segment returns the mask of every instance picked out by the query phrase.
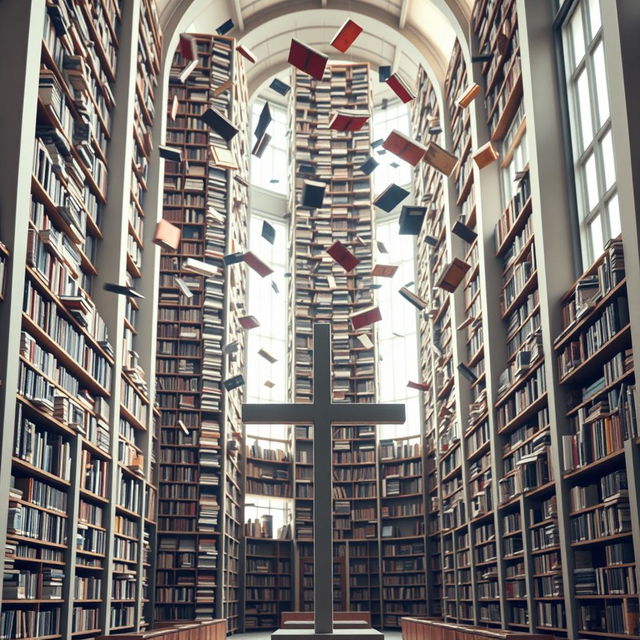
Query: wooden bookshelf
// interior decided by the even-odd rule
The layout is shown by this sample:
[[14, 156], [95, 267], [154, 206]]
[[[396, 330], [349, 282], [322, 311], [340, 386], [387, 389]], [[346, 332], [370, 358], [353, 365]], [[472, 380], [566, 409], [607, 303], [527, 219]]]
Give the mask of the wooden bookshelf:
[[[160, 409], [160, 469], [158, 567], [156, 582], [156, 616], [163, 620], [208, 618], [225, 615], [231, 632], [237, 627], [239, 558], [242, 521], [241, 428], [240, 416], [241, 390], [225, 393], [221, 382], [241, 371], [244, 363], [244, 333], [237, 323], [245, 296], [243, 265], [223, 266], [223, 256], [246, 247], [247, 183], [246, 133], [237, 134], [230, 147], [239, 169], [234, 171], [215, 166], [209, 159], [209, 145], [228, 146], [224, 140], [208, 129], [197, 116], [210, 106], [229, 116], [244, 131], [246, 120], [246, 86], [241, 62], [231, 37], [196, 36], [199, 63], [183, 85], [177, 76], [188, 63], [178, 52], [174, 57], [170, 81], [169, 115], [175, 95], [179, 103], [176, 117], [168, 120], [167, 144], [182, 149], [182, 162], [165, 163], [164, 218], [181, 228], [181, 243], [177, 252], [163, 250], [161, 259], [157, 362], [157, 396]], [[221, 269], [224, 278], [209, 278], [182, 270], [182, 261], [190, 256]], [[225, 358], [221, 348], [237, 340], [238, 352]], [[190, 299], [181, 293], [175, 281], [177, 276], [193, 293]], [[215, 89], [229, 80], [232, 86], [221, 93]]]

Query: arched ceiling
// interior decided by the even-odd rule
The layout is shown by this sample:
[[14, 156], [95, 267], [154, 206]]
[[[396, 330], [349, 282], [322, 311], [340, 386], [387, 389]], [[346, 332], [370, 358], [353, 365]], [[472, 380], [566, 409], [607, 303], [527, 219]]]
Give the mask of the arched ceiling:
[[[169, 52], [174, 50], [179, 32], [214, 33], [216, 28], [231, 17], [236, 25], [230, 33], [253, 51], [259, 61], [254, 65], [248, 65], [249, 92], [255, 92], [266, 80], [286, 66], [290, 39], [295, 37], [337, 59], [348, 60], [367, 60], [375, 67], [384, 64], [393, 65], [410, 83], [416, 78], [418, 65], [422, 63], [437, 84], [442, 83], [455, 37], [465, 42], [473, 0], [157, 0]], [[347, 17], [351, 17], [364, 27], [364, 31], [344, 56], [335, 56], [336, 52], [328, 43]]]

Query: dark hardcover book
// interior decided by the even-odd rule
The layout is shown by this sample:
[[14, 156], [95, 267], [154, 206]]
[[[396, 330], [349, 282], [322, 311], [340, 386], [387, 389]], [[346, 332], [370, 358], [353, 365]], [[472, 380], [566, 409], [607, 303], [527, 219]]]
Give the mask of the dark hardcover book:
[[387, 212], [391, 212], [404, 199], [409, 196], [409, 192], [396, 184], [391, 184], [374, 200], [374, 204], [381, 209]]
[[117, 284], [115, 283], [105, 283], [103, 287], [104, 290], [129, 297], [144, 299], [144, 296], [131, 287]]
[[400, 295], [413, 305], [419, 310], [421, 311], [425, 309], [427, 305], [427, 302], [411, 291], [405, 286], [400, 289], [399, 290]]
[[302, 205], [308, 207], [317, 208], [321, 207], [324, 199], [326, 184], [321, 182], [308, 180], [304, 180], [304, 183], [302, 195]]
[[282, 96], [286, 96], [290, 90], [290, 86], [278, 78], [274, 78], [270, 84], [269, 87], [277, 93]]
[[350, 252], [348, 248], [343, 245], [340, 241], [335, 241], [333, 245], [327, 249], [327, 253], [348, 272], [355, 268], [359, 264], [360, 260]]
[[391, 73], [391, 66], [389, 65], [383, 65], [378, 68], [379, 83], [380, 82], [386, 82], [389, 77], [390, 77]]
[[238, 263], [244, 261], [244, 253], [240, 252], [237, 252], [223, 256], [223, 265], [227, 266]]
[[251, 152], [256, 158], [261, 158], [271, 139], [271, 135], [265, 132], [256, 142], [253, 147]]
[[418, 235], [422, 226], [424, 218], [426, 214], [426, 207], [414, 206], [402, 206], [399, 222], [399, 233], [402, 235]]
[[178, 162], [181, 162], [182, 158], [182, 154], [181, 149], [173, 147], [163, 145], [159, 145], [158, 148], [160, 157], [166, 160]]
[[182, 33], [179, 37], [179, 49], [182, 56], [186, 59], [191, 60], [195, 60], [198, 58], [197, 47], [197, 43], [195, 37], [189, 34]]
[[214, 132], [218, 133], [221, 137], [227, 141], [231, 140], [238, 132], [238, 129], [224, 116], [214, 109], [208, 108], [200, 115], [200, 119], [211, 128]]
[[254, 131], [254, 135], [259, 139], [263, 136], [272, 120], [272, 117], [270, 111], [269, 103], [265, 102], [260, 114], [256, 127]]
[[273, 244], [275, 239], [275, 228], [269, 223], [265, 220], [263, 220], [262, 228], [261, 231], [261, 235], [265, 240], [271, 244]]
[[380, 165], [373, 157], [369, 157], [359, 168], [365, 175], [369, 175]]
[[224, 381], [223, 384], [226, 390], [229, 391], [244, 385], [245, 382], [243, 377], [241, 374], [232, 377]]
[[459, 218], [454, 224], [452, 228], [452, 232], [462, 239], [467, 243], [471, 243], [475, 240], [477, 236], [476, 232], [471, 229]]
[[218, 27], [216, 29], [216, 33], [219, 35], [224, 35], [234, 28], [234, 23], [232, 19], [229, 19], [226, 21]]

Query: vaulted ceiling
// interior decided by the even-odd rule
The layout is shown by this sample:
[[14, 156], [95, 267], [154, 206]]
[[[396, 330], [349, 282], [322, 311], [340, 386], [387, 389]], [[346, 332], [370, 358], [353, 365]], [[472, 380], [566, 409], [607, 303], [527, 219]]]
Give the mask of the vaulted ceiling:
[[[466, 39], [473, 0], [158, 0], [160, 15], [165, 32], [167, 49], [173, 52], [179, 32], [214, 33], [217, 27], [231, 17], [236, 25], [231, 34], [256, 53], [259, 62], [249, 67], [249, 92], [254, 92], [269, 78], [286, 67], [290, 38], [295, 37], [337, 59], [366, 60], [374, 65], [389, 64], [400, 70], [408, 80], [416, 78], [418, 65], [422, 63], [431, 73], [433, 80], [442, 83], [455, 37]], [[351, 17], [364, 27], [364, 31], [345, 55], [341, 56], [327, 43], [347, 17]]]

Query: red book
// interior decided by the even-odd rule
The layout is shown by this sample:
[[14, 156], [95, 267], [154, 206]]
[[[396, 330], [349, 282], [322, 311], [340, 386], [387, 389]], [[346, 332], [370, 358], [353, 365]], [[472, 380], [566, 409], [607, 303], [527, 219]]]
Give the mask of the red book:
[[406, 84], [400, 77], [397, 72], [388, 77], [386, 82], [403, 103], [409, 102], [415, 98], [415, 96], [411, 91]]
[[259, 258], [251, 252], [246, 252], [243, 257], [245, 263], [251, 268], [255, 271], [263, 278], [272, 273], [273, 273], [273, 270]]
[[191, 60], [195, 60], [198, 58], [197, 49], [197, 43], [195, 37], [191, 35], [187, 34], [180, 34], [179, 47], [181, 55], [186, 59]]
[[181, 237], [181, 229], [170, 223], [169, 221], [162, 219], [157, 223], [154, 235], [153, 243], [165, 249], [177, 250]]
[[398, 268], [398, 265], [393, 265], [375, 264], [372, 270], [371, 275], [375, 277], [386, 277], [390, 278], [394, 276]]
[[315, 49], [306, 45], [292, 37], [288, 59], [288, 62], [300, 70], [308, 74], [312, 77], [318, 80], [322, 79], [328, 59], [328, 57]]
[[465, 275], [470, 268], [470, 265], [458, 258], [454, 258], [453, 261], [446, 265], [435, 286], [443, 289], [451, 293], [453, 293], [462, 281]]
[[258, 60], [251, 50], [239, 43], [236, 47], [236, 51], [249, 61], [249, 62], [254, 63]]
[[327, 251], [328, 254], [348, 272], [354, 268], [359, 264], [360, 260], [353, 255], [340, 241], [336, 241]]
[[345, 53], [347, 50], [353, 43], [358, 36], [363, 30], [363, 28], [351, 19], [347, 19], [335, 35], [330, 44], [340, 52]]
[[259, 321], [253, 316], [243, 316], [239, 318], [239, 322], [242, 327], [246, 329], [251, 329], [260, 326]]
[[363, 310], [351, 314], [350, 317], [354, 330], [357, 330], [361, 328], [372, 324], [382, 319], [381, 313], [378, 307], [369, 307]]
[[353, 110], [354, 111], [340, 111], [333, 114], [329, 123], [329, 128], [340, 131], [359, 131], [366, 123], [369, 118], [369, 114], [365, 112]]
[[383, 148], [393, 153], [413, 166], [416, 166], [424, 156], [427, 150], [425, 146], [413, 140], [394, 128], [383, 143]]
[[406, 386], [409, 388], [417, 389], [418, 390], [427, 391], [430, 389], [430, 385], [426, 383], [417, 382], [409, 381]]

